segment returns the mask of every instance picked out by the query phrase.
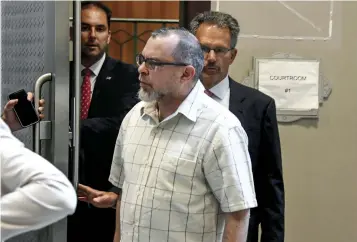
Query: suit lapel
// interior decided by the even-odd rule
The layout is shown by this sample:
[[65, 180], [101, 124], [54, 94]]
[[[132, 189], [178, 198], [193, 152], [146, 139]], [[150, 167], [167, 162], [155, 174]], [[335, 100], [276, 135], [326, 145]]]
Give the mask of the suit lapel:
[[103, 87], [107, 81], [109, 81], [112, 77], [112, 70], [114, 67], [116, 62], [115, 61], [115, 60], [107, 56], [97, 77], [96, 80], [95, 86], [93, 91], [92, 100], [97, 98], [102, 89], [101, 87]]
[[111, 81], [113, 73], [112, 71], [115, 66], [116, 62], [115, 60], [107, 56], [106, 56], [105, 60], [97, 77], [96, 80], [92, 96], [89, 112], [88, 117], [96, 116], [98, 112], [98, 104], [100, 103], [99, 94], [104, 90], [107, 83]]
[[243, 103], [246, 98], [243, 92], [241, 91], [240, 90], [239, 84], [229, 77], [230, 96], [229, 99], [229, 109], [240, 121], [243, 127], [245, 127], [244, 120]]

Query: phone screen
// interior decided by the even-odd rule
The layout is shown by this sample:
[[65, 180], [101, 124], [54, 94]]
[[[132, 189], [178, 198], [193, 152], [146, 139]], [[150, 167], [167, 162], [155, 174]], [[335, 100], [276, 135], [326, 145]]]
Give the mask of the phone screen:
[[18, 99], [18, 103], [14, 106], [14, 110], [22, 127], [26, 127], [31, 125], [39, 121], [39, 118], [32, 102], [27, 99], [27, 94], [24, 90], [20, 90], [16, 92], [9, 95], [9, 99]]

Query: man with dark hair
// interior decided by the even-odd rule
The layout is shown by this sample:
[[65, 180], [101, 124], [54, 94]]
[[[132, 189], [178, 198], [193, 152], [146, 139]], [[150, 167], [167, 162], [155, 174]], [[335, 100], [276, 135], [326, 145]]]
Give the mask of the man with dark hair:
[[248, 228], [249, 210], [257, 205], [255, 195], [248, 146], [247, 137], [238, 119], [226, 109], [206, 95], [202, 83], [198, 81], [204, 62], [201, 48], [196, 38], [187, 30], [175, 28], [163, 28], [152, 33], [141, 54], [137, 55], [140, 77], [139, 103], [125, 116], [120, 129], [115, 148], [109, 180], [113, 185], [122, 190], [122, 194], [118, 198], [116, 210], [117, 216], [114, 242], [166, 241], [245, 242]]
[[106, 6], [106, 5], [101, 2], [97, 1], [83, 1], [81, 4], [81, 8], [82, 10], [87, 9], [93, 7], [95, 7], [104, 11], [106, 15], [107, 19], [108, 30], [109, 29], [110, 29], [112, 13], [111, 9]]
[[191, 32], [198, 38], [205, 57], [205, 65], [200, 79], [205, 87], [206, 91], [212, 98], [228, 108], [241, 122], [248, 136], [249, 142], [249, 151], [251, 159], [255, 186], [258, 203], [258, 207], [251, 210], [251, 215], [247, 242], [258, 242], [258, 228], [261, 224], [261, 242], [284, 242], [284, 189], [281, 154], [280, 141], [276, 116], [275, 102], [272, 98], [255, 89], [244, 86], [236, 82], [228, 76], [229, 67], [233, 62], [237, 54], [236, 46], [240, 29], [238, 21], [228, 14], [220, 12], [208, 11], [197, 15], [190, 23]]
[[[74, 215], [69, 217], [68, 224], [68, 242], [87, 241], [93, 240], [103, 242], [113, 241], [115, 218], [115, 210], [111, 208], [100, 209], [90, 205], [88, 195], [83, 191], [83, 187], [90, 189], [104, 190], [102, 199], [109, 201], [104, 203], [109, 207], [113, 206], [118, 192], [108, 181], [115, 142], [122, 120], [128, 111], [138, 102], [137, 95], [139, 85], [137, 69], [133, 66], [114, 59], [108, 56], [105, 51], [111, 39], [110, 23], [111, 13], [110, 9], [100, 2], [82, 2], [81, 17], [81, 48], [82, 72], [83, 80], [81, 80], [81, 128], [79, 176], [78, 197], [80, 201]], [[70, 93], [73, 99], [74, 94]]]

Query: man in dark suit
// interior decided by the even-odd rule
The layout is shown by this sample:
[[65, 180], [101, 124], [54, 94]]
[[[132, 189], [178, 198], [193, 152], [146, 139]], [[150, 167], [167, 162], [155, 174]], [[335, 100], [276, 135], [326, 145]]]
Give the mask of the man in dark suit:
[[276, 117], [275, 101], [270, 97], [255, 89], [244, 86], [231, 79], [228, 75], [229, 67], [233, 62], [237, 53], [236, 45], [239, 32], [239, 26], [237, 20], [228, 14], [217, 12], [209, 11], [197, 15], [190, 23], [191, 32], [198, 38], [205, 55], [205, 65], [200, 79], [206, 89], [206, 93], [226, 107], [239, 118], [248, 136], [249, 142], [249, 151], [251, 158], [256, 194], [257, 195], [258, 207], [251, 210], [250, 221], [247, 242], [258, 242], [258, 229], [260, 224], [262, 233], [261, 238], [261, 242], [284, 242], [284, 203], [285, 205], [280, 141]]
[[[80, 201], [74, 215], [68, 218], [68, 242], [87, 241], [91, 240], [103, 242], [113, 241], [115, 226], [115, 210], [111, 208], [99, 209], [89, 204], [88, 197], [82, 188], [102, 190], [104, 195], [98, 199], [109, 207], [114, 204], [118, 191], [114, 190], [108, 180], [116, 138], [123, 118], [130, 109], [138, 102], [137, 95], [139, 85], [137, 67], [113, 59], [106, 54], [105, 50], [110, 41], [111, 36], [110, 27], [111, 10], [99, 2], [82, 2], [81, 15], [81, 46], [82, 72], [83, 80], [81, 80], [81, 106], [80, 155], [78, 197]], [[70, 67], [73, 71], [73, 63]], [[73, 92], [69, 96], [74, 97]]]

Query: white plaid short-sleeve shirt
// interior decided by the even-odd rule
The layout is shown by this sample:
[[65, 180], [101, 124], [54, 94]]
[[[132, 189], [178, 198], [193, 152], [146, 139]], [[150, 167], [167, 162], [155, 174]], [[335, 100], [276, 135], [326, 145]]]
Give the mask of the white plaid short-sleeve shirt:
[[209, 242], [222, 241], [222, 236], [224, 229], [224, 214], [258, 206], [255, 194], [246, 134], [237, 118], [225, 108], [205, 94], [203, 85], [198, 81], [192, 91], [175, 112], [160, 123], [155, 103], [140, 102], [128, 113], [123, 121], [117, 140], [109, 180], [113, 185], [122, 188], [120, 216], [121, 241], [160, 242], [182, 241], [191, 242]]

